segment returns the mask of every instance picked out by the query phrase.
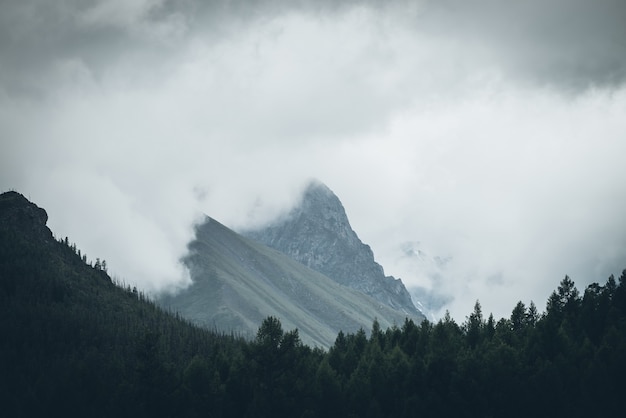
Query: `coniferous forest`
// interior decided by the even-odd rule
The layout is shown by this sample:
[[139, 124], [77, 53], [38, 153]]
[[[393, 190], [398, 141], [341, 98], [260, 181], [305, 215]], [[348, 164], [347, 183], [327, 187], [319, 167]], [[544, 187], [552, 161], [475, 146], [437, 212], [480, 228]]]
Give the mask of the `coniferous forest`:
[[338, 335], [333, 346], [326, 350], [302, 345], [297, 330], [283, 330], [279, 318], [266, 317], [253, 342], [196, 327], [174, 313], [164, 311], [137, 290], [111, 280], [102, 261], [91, 262], [67, 239], [55, 239], [45, 225], [47, 214], [13, 191], [0, 196], [0, 392], [3, 416], [178, 417], [504, 417], [539, 416], [564, 417], [612, 416], [623, 411], [622, 397], [626, 389], [626, 273], [579, 291], [569, 276], [557, 282], [542, 312], [532, 303], [514, 305], [509, 318], [484, 317], [479, 301], [463, 323], [457, 323], [448, 315], [436, 323], [408, 321], [383, 330], [375, 320], [370, 330]]

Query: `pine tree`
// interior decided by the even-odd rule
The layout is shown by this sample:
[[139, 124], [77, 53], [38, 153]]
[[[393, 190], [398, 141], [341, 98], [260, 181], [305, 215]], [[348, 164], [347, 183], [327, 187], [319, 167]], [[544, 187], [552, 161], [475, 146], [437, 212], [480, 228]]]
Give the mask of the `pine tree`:
[[465, 326], [466, 330], [467, 339], [470, 349], [476, 347], [479, 343], [482, 337], [484, 325], [481, 306], [478, 300], [475, 303], [473, 312], [468, 318]]

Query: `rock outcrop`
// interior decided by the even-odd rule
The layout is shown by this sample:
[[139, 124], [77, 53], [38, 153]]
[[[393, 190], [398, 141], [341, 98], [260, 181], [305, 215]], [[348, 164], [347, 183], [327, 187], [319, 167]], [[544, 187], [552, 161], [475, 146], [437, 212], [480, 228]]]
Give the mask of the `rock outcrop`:
[[48, 218], [46, 211], [28, 200], [20, 193], [14, 191], [10, 191], [0, 195], [0, 229], [18, 229], [32, 240], [42, 240], [42, 242], [50, 242], [54, 240], [51, 232], [46, 226]]

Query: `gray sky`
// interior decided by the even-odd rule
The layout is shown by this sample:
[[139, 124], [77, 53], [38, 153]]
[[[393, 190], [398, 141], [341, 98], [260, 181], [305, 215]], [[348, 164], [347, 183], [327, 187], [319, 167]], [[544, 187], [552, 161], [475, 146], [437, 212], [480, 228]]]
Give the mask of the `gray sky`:
[[[177, 262], [192, 234], [192, 224], [202, 211], [235, 228], [265, 221], [289, 207], [308, 178], [324, 181], [342, 200], [355, 230], [390, 275], [450, 296], [449, 310], [462, 321], [479, 298], [484, 311], [507, 317], [517, 301], [535, 301], [540, 309], [566, 273], [581, 287], [626, 268], [626, 30], [626, 3], [622, 0], [529, 0], [522, 2], [444, 0], [379, 2], [281, 1], [107, 0], [50, 2], [30, 0], [0, 2], [0, 190], [17, 189], [48, 210], [51, 228], [60, 236], [67, 235], [92, 258], [105, 258], [114, 274], [149, 291], [179, 286], [187, 280]], [[435, 281], [429, 263], [415, 264], [402, 258], [402, 245], [410, 240], [431, 256], [451, 258]]]

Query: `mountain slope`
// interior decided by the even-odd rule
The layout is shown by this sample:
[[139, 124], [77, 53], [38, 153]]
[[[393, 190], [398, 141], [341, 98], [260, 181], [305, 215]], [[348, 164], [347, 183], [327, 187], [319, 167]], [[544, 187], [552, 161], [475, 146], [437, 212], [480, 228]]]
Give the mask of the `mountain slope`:
[[164, 311], [137, 291], [115, 285], [104, 270], [88, 264], [73, 244], [66, 240], [57, 241], [46, 225], [47, 213], [16, 192], [0, 194], [0, 394], [4, 416], [64, 416], [119, 417], [194, 416], [207, 406], [191, 401], [192, 393], [180, 391], [182, 374], [200, 352], [207, 357], [213, 353], [228, 355], [240, 350], [243, 342], [206, 331]]
[[160, 303], [199, 324], [225, 331], [231, 331], [248, 336], [252, 336], [264, 318], [271, 315], [279, 318], [286, 329], [298, 329], [303, 342], [328, 348], [333, 343], [339, 331], [354, 332], [360, 328], [369, 329], [376, 318], [383, 327], [403, 323], [406, 317], [404, 313], [388, 307], [360, 292], [340, 285], [320, 273], [309, 268], [280, 252], [237, 234], [213, 219], [207, 217], [206, 221], [197, 227], [195, 240], [190, 245], [190, 254], [185, 261], [190, 271], [193, 283], [190, 287], [173, 296], [164, 296]]
[[337, 196], [324, 184], [317, 182], [311, 182], [305, 191], [300, 204], [294, 208], [289, 214], [264, 228], [241, 232], [246, 236], [280, 251], [297, 261], [329, 277], [340, 284], [360, 291], [372, 297], [378, 301], [415, 319], [421, 320], [425, 317], [415, 306], [408, 291], [400, 280], [384, 274], [383, 268], [375, 261], [371, 248], [360, 240], [350, 225], [345, 210]]

